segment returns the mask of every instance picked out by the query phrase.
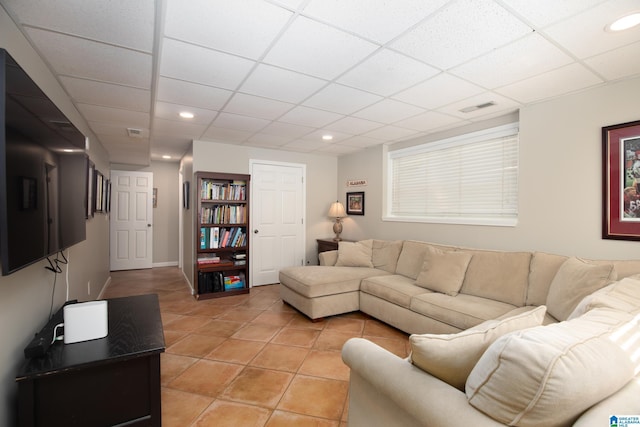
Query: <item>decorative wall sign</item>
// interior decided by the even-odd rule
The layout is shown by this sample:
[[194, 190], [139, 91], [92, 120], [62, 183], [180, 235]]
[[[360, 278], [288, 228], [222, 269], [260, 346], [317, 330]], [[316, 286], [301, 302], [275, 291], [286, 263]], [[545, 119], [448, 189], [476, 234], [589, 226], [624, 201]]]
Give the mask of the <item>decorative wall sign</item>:
[[366, 179], [362, 179], [360, 180], [349, 180], [346, 182], [346, 186], [349, 187], [361, 186], [365, 186], [368, 184]]
[[605, 239], [640, 240], [640, 120], [627, 123], [602, 127], [603, 160], [603, 231], [601, 236]]

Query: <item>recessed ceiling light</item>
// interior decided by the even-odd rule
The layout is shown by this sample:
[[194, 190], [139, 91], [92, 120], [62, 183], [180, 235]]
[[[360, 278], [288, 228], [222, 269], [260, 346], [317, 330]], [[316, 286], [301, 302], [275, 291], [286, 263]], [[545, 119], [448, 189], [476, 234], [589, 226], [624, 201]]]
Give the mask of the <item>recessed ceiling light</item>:
[[334, 138], [333, 137], [332, 135], [325, 134], [327, 135], [323, 135], [322, 138], [325, 141], [330, 141]]
[[190, 119], [194, 118], [194, 114], [190, 112], [184, 111], [179, 113], [179, 116], [186, 119]]
[[626, 30], [631, 28], [640, 24], [640, 12], [633, 12], [617, 19], [606, 27], [605, 28], [606, 31], [615, 32]]
[[162, 158], [165, 159], [171, 159], [171, 156], [169, 155], [163, 155]]

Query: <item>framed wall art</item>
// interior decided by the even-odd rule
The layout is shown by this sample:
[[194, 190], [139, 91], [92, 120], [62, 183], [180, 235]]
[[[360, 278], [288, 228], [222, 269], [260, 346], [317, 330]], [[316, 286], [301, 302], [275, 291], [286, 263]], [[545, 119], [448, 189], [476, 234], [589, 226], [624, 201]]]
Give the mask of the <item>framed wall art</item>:
[[347, 192], [346, 195], [346, 213], [349, 215], [364, 215], [365, 211], [365, 203], [364, 192]]
[[602, 129], [603, 169], [603, 239], [640, 240], [640, 121], [636, 121], [604, 127]]

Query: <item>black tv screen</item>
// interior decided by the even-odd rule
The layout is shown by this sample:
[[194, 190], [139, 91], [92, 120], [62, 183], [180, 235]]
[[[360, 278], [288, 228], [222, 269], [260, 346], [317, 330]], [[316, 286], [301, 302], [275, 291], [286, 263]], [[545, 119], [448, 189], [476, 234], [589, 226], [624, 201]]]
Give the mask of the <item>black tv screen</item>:
[[88, 158], [85, 152], [85, 138], [5, 50], [0, 49], [0, 258], [2, 266], [2, 275], [6, 275], [86, 239], [86, 207]]

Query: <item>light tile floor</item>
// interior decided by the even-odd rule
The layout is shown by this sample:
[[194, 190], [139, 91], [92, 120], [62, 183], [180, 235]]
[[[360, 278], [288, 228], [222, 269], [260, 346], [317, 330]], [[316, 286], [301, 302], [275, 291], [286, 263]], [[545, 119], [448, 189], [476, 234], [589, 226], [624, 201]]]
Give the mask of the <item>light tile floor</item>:
[[347, 426], [349, 368], [342, 362], [340, 350], [345, 341], [352, 337], [364, 337], [404, 358], [408, 353], [408, 335], [360, 312], [330, 317], [315, 323], [280, 300], [279, 285], [253, 287], [250, 294], [197, 301], [193, 297], [181, 271], [174, 267], [111, 272], [111, 281], [102, 297], [107, 298], [153, 293], [158, 293], [165, 335], [166, 351], [161, 357], [162, 413], [164, 427], [215, 427]]

